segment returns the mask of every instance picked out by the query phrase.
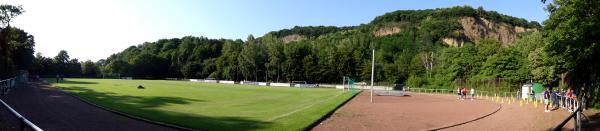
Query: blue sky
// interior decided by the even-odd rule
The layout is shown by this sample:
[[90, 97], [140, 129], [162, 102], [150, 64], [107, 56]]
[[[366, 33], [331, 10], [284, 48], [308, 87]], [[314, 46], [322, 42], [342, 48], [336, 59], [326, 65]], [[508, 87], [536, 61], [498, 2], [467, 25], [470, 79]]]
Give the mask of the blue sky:
[[96, 60], [105, 58], [130, 46], [140, 44], [146, 41], [155, 41], [162, 38], [178, 38], [189, 35], [196, 36], [205, 36], [211, 38], [245, 39], [249, 34], [259, 37], [268, 32], [298, 26], [314, 26], [321, 25], [344, 26], [358, 25], [362, 23], [367, 23], [375, 17], [391, 11], [399, 10], [428, 9], [467, 5], [476, 8], [480, 6], [487, 10], [493, 10], [504, 14], [541, 22], [548, 18], [548, 13], [543, 10], [544, 4], [537, 0], [394, 0], [258, 0], [254, 1], [242, 0], [95, 0], [10, 0], [2, 3], [22, 5], [26, 11], [23, 15], [16, 18], [12, 25], [21, 28], [34, 35], [36, 39], [36, 50], [46, 56], [54, 56], [62, 49], [67, 50], [72, 57], [82, 60]]

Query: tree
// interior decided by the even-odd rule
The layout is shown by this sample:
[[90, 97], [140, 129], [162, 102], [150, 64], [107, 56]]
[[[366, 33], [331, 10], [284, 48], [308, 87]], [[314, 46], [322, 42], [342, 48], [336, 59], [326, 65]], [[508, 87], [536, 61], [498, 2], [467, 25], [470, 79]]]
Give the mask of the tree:
[[251, 35], [249, 35], [246, 42], [243, 46], [238, 59], [239, 61], [238, 66], [239, 64], [240, 70], [245, 80], [247, 80], [252, 79], [257, 80], [257, 76], [256, 78], [258, 65], [256, 58], [257, 60], [257, 49], [256, 42], [255, 38]]
[[[263, 44], [257, 42], [253, 35], [249, 35], [245, 44], [244, 44], [239, 56], [238, 61], [239, 59], [239, 64], [240, 70], [242, 74], [246, 80], [252, 80], [258, 81], [261, 75], [262, 76], [266, 76], [264, 72], [266, 72], [265, 64], [266, 62], [266, 55], [265, 50]], [[267, 81], [265, 80], [267, 79], [262, 79], [263, 80]]]
[[544, 53], [544, 48], [538, 48], [533, 51], [528, 55], [528, 59], [530, 63], [529, 66], [532, 78], [537, 82], [541, 82], [546, 85], [549, 85], [557, 81], [557, 72], [556, 70], [558, 65], [551, 59], [545, 51]]
[[589, 97], [597, 94], [590, 94], [599, 90], [600, 74], [600, 60], [596, 57], [600, 55], [600, 46], [598, 40], [600, 37], [600, 31], [596, 29], [600, 28], [600, 10], [596, 9], [600, 6], [600, 2], [596, 0], [556, 0], [549, 4], [546, 11], [550, 12], [550, 17], [544, 23], [544, 32], [545, 41], [549, 43], [544, 48], [547, 53], [550, 60], [556, 65], [554, 69], [556, 74], [568, 74], [569, 81], [569, 85], [577, 91], [583, 90], [587, 94], [588, 102], [593, 106], [600, 107], [600, 98], [596, 97]]
[[479, 49], [472, 46], [466, 46], [462, 48], [448, 48], [441, 50], [439, 55], [440, 63], [438, 67], [440, 72], [437, 73], [446, 81], [451, 81], [458, 78], [465, 79], [473, 77], [479, 72], [479, 68], [483, 62], [480, 56], [478, 55]]
[[83, 76], [88, 77], [96, 77], [98, 73], [100, 73], [98, 66], [96, 65], [97, 64], [91, 61], [92, 60], [88, 60], [84, 62], [81, 65], [81, 67], [82, 71], [81, 71]]
[[19, 15], [20, 15], [25, 12], [22, 6], [17, 6], [2, 4], [4, 5], [0, 5], [0, 24], [5, 27], [9, 27], [11, 22], [13, 18]]
[[[23, 8], [21, 6], [17, 6], [2, 4], [0, 7], [0, 25], [3, 27], [0, 27], [0, 79], [7, 77], [11, 77], [15, 75], [15, 69], [29, 69], [31, 65], [31, 61], [33, 58], [33, 43], [30, 43], [31, 47], [31, 51], [18, 45], [27, 44], [24, 40], [20, 39], [23, 33], [26, 38], [29, 36], [31, 37], [31, 42], [33, 42], [33, 36], [27, 35], [27, 33], [21, 30], [10, 27], [10, 23], [14, 17], [18, 16], [24, 12]], [[28, 55], [30, 57], [24, 57]], [[19, 65], [14, 65], [15, 63]]]
[[132, 65], [134, 73], [136, 77], [149, 78], [155, 79], [159, 78], [164, 77], [167, 72], [168, 72], [169, 62], [164, 58], [162, 58], [152, 54], [148, 54], [144, 53], [137, 56], [132, 60], [130, 64]]
[[201, 74], [200, 76], [201, 73], [197, 71], [201, 71], [203, 66], [202, 63], [198, 62], [190, 62], [183, 65], [183, 66], [181, 70], [184, 77], [185, 78], [200, 78]]
[[284, 46], [282, 42], [275, 36], [271, 34], [266, 34], [268, 35], [263, 36], [261, 40], [262, 40], [262, 43], [266, 45], [268, 57], [268, 61], [266, 64], [267, 71], [269, 72], [268, 75], [271, 79], [273, 82], [273, 80], [279, 82], [282, 72], [282, 67], [280, 63], [282, 63], [285, 59], [284, 55], [283, 54], [283, 48]]
[[487, 38], [479, 41], [476, 45], [478, 52], [479, 55], [482, 56], [491, 56], [497, 53], [498, 51], [503, 49], [499, 41], [495, 39]]
[[522, 64], [521, 56], [515, 51], [505, 49], [489, 57], [482, 66], [481, 73], [479, 73], [486, 77], [499, 78], [507, 78], [511, 80], [521, 80], [526, 78], [529, 72], [525, 72], [521, 70]]
[[238, 62], [238, 59], [240, 51], [241, 51], [243, 42], [241, 40], [237, 41], [231, 41], [229, 40], [224, 43], [222, 51], [224, 53], [218, 58], [217, 63], [217, 71], [219, 72], [220, 76], [219, 78], [230, 80], [240, 80], [240, 74]]
[[62, 74], [67, 73], [68, 68], [68, 64], [70, 61], [69, 55], [68, 55], [67, 51], [63, 50], [61, 50], [54, 58], [54, 60], [57, 65], [57, 73]]

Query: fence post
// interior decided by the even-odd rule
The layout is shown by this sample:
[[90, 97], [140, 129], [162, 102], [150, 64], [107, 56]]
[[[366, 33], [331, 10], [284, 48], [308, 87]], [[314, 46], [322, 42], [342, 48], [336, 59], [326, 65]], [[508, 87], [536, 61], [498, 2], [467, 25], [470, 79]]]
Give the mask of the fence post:
[[20, 126], [19, 124], [20, 128], [20, 130], [23, 131], [25, 130], [25, 124], [24, 119], [25, 118], [21, 117], [19, 119]]
[[575, 117], [573, 130], [576, 131], [578, 131], [579, 113], [578, 111], [575, 111], [576, 114]]

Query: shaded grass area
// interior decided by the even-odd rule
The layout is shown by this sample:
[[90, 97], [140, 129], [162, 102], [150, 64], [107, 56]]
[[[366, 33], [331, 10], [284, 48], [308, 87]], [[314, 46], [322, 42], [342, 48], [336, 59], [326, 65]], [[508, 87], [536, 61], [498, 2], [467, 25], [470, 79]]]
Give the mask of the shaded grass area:
[[[145, 80], [86, 79], [67, 79], [63, 82], [57, 83], [51, 79], [47, 80], [59, 88], [86, 100], [111, 109], [147, 119], [191, 128], [207, 130], [301, 130], [311, 124], [353, 95], [334, 89], [322, 89], [269, 87], [241, 85], [234, 85], [186, 82], [182, 81]], [[143, 85], [146, 89], [137, 89], [137, 85]]]

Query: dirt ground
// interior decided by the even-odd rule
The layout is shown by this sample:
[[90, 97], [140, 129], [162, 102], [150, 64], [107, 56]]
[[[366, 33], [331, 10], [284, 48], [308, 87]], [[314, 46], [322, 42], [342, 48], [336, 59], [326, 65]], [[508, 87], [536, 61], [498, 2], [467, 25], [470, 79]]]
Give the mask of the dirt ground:
[[[374, 103], [370, 103], [369, 94], [369, 90], [363, 92], [338, 110], [329, 118], [325, 120], [313, 129], [319, 131], [324, 130], [328, 131], [333, 130], [430, 130], [454, 125], [466, 122], [467, 123], [443, 129], [446, 130], [547, 130], [561, 122], [569, 113], [560, 109], [546, 114], [541, 104], [536, 108], [532, 103], [520, 105], [518, 101], [510, 104], [506, 102], [502, 103], [484, 99], [468, 100], [458, 100], [456, 96], [451, 95], [429, 94], [409, 93], [410, 96], [401, 97], [393, 96], [374, 96]], [[572, 124], [567, 124], [567, 128], [572, 127]]]
[[[23, 87], [12, 90], [8, 95], [4, 95], [0, 97], [2, 99], [16, 110], [22, 115], [44, 130], [49, 131], [112, 131], [116, 130], [155, 131], [174, 131], [179, 129], [171, 128], [142, 121], [119, 115], [91, 105], [77, 99], [72, 96], [49, 85], [39, 82], [32, 82]], [[5, 115], [9, 113], [3, 107], [0, 111], [0, 120], [9, 120], [10, 123], [4, 123], [4, 121], [0, 121], [0, 130], [18, 130], [18, 123], [12, 115]]]

